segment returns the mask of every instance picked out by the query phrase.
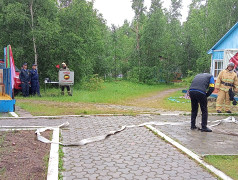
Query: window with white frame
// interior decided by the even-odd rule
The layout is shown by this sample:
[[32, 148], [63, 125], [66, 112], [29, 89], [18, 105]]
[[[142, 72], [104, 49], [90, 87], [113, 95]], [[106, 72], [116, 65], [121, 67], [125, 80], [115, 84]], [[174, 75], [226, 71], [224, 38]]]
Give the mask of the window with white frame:
[[214, 77], [217, 77], [219, 74], [223, 69], [223, 60], [214, 60]]

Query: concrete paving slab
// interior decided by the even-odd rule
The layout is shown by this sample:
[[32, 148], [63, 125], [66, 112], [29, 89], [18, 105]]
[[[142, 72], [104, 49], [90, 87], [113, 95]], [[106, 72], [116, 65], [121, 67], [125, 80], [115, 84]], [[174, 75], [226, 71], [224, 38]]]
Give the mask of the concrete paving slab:
[[[223, 123], [220, 125], [210, 128], [214, 131], [211, 133], [202, 132], [197, 130], [190, 130], [190, 123], [187, 124], [185, 124], [178, 126], [165, 125], [163, 126], [154, 126], [170, 137], [179, 142], [183, 145], [197, 154], [202, 155], [206, 155], [210, 154], [215, 155], [237, 155], [238, 153], [238, 136], [237, 136], [228, 135], [221, 132], [233, 132], [238, 133], [238, 124], [230, 123]], [[228, 117], [216, 116], [213, 116], [209, 117], [209, 121], [211, 121], [208, 125], [217, 120], [221, 120]]]
[[[65, 153], [64, 161], [66, 170], [63, 174], [65, 180], [72, 179], [216, 179], [204, 169], [200, 167], [197, 163], [187, 157], [171, 145], [163, 141], [144, 127], [136, 127], [127, 129], [102, 141], [79, 147], [64, 147], [63, 149]], [[71, 122], [69, 129], [62, 131], [63, 141], [69, 143], [74, 143], [82, 139], [107, 133], [108, 131], [115, 130], [121, 125], [127, 125], [138, 124], [151, 121], [156, 119], [161, 121], [165, 117], [159, 116], [138, 116], [134, 117], [130, 116], [123, 116], [119, 117], [92, 117], [88, 119], [80, 118], [77, 121]], [[178, 121], [173, 116], [171, 121]], [[166, 116], [165, 121], [170, 120]], [[185, 119], [180, 117], [179, 120]]]
[[[172, 146], [161, 139], [144, 127], [138, 127], [134, 128], [129, 128], [122, 132], [112, 136], [102, 141], [93, 143], [78, 147], [63, 147], [65, 153], [64, 162], [64, 168], [67, 170], [63, 173], [64, 179], [155, 179], [217, 179], [192, 160]], [[190, 116], [172, 116], [144, 115], [142, 116], [98, 116], [76, 117], [63, 117], [54, 119], [50, 118], [30, 119], [0, 119], [0, 126], [57, 126], [67, 121], [70, 123], [69, 127], [62, 129], [63, 142], [68, 143], [74, 143], [86, 138], [92, 137], [105, 134], [112, 130], [116, 130], [123, 125], [137, 125], [146, 122], [154, 121], [163, 122], [185, 122], [183, 125], [175, 126], [168, 125], [164, 126], [155, 126], [167, 135], [178, 140], [186, 147], [200, 154], [214, 153], [210, 149], [220, 153], [224, 151], [222, 143], [226, 143], [228, 149], [233, 150], [238, 149], [234, 142], [237, 142], [237, 137], [231, 137], [227, 135], [212, 133], [205, 133], [190, 130]], [[217, 120], [224, 118], [220, 116], [212, 117], [208, 120]], [[216, 148], [210, 145], [212, 141], [216, 143]]]

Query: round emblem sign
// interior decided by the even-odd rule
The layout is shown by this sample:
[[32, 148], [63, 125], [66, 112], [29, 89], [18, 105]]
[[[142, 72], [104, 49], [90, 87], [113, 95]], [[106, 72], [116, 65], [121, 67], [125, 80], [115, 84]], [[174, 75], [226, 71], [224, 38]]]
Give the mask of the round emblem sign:
[[68, 75], [64, 75], [64, 79], [67, 80], [71, 77]]

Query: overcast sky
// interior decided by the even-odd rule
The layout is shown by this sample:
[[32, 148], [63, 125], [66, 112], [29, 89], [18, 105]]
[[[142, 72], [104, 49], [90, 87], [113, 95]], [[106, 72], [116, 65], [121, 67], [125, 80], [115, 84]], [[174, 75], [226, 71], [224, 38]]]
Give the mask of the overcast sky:
[[[110, 26], [113, 24], [121, 26], [126, 18], [129, 22], [131, 22], [134, 16], [134, 13], [131, 7], [132, 2], [130, 1], [132, 0], [95, 0], [94, 8], [95, 8], [100, 11], [99, 12], [103, 14], [104, 19], [108, 20], [107, 21], [107, 25]], [[186, 20], [188, 12], [188, 7], [191, 2], [191, 0], [182, 0], [183, 2], [183, 8], [181, 12], [182, 14], [182, 22], [184, 22]], [[164, 0], [163, 7], [169, 8], [171, 2], [169, 1], [171, 0]], [[148, 11], [149, 10], [151, 2], [151, 0], [144, 0], [144, 1]]]

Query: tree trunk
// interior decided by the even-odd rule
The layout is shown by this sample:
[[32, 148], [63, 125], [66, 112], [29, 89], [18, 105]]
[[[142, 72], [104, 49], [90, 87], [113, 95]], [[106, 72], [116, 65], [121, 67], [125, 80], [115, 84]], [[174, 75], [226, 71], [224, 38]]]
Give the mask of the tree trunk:
[[36, 39], [34, 35], [34, 18], [33, 5], [33, 1], [35, 0], [31, 0], [30, 5], [31, 20], [31, 25], [32, 35], [33, 45], [35, 60], [35, 64], [38, 64], [37, 57], [37, 50], [36, 43]]
[[[137, 41], [136, 45], [137, 55], [136, 55], [138, 59], [139, 70], [139, 74], [140, 74], [141, 68], [141, 64], [140, 49], [140, 40], [139, 27], [139, 23], [137, 20], [136, 29], [136, 41]], [[141, 81], [140, 75], [139, 77], [139, 81]]]

